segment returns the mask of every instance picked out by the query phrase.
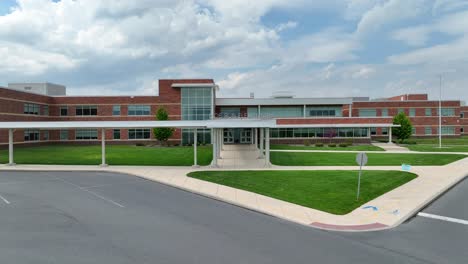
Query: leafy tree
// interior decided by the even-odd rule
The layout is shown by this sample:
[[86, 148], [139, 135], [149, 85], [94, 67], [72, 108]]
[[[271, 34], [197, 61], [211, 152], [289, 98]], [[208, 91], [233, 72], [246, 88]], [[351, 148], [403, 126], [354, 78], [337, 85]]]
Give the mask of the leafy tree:
[[[167, 141], [173, 134], [175, 130], [174, 128], [166, 128], [158, 127], [160, 128], [155, 128], [153, 129], [155, 137], [160, 143], [162, 145], [164, 144], [162, 143], [167, 143]], [[157, 111], [156, 116], [156, 120], [158, 121], [162, 121], [169, 120], [169, 116], [167, 111], [165, 110], [167, 109], [160, 107]]]
[[397, 137], [401, 144], [402, 143], [407, 139], [409, 139], [412, 133], [412, 129], [413, 127], [410, 120], [406, 115], [404, 112], [400, 112], [395, 116], [393, 120], [393, 124], [397, 124], [401, 126], [399, 127], [393, 127], [392, 130], [392, 134]]

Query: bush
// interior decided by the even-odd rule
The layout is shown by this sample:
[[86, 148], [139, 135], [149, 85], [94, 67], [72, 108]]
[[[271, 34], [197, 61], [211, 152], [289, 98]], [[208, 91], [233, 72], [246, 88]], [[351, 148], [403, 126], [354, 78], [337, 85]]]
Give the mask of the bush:
[[322, 143], [317, 143], [316, 142], [315, 147], [322, 147], [325, 145]]
[[145, 144], [143, 143], [136, 143], [136, 146], [145, 146]]
[[411, 145], [415, 145], [418, 143], [415, 141], [405, 141], [405, 144]]
[[305, 145], [303, 146], [310, 146], [310, 141], [308, 140], [304, 140], [303, 144]]
[[336, 147], [336, 144], [328, 144], [328, 147]]
[[347, 147], [350, 145], [347, 143], [341, 143], [340, 142], [339, 147]]

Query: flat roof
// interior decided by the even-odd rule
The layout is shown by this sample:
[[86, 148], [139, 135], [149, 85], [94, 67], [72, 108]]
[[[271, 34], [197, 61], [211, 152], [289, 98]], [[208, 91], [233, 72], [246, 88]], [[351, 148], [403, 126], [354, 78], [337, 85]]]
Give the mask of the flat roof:
[[276, 119], [216, 119], [212, 120], [198, 120], [194, 121], [184, 120], [154, 121], [85, 121], [81, 122], [75, 121], [54, 121], [50, 122], [46, 121], [7, 122], [0, 122], [0, 129], [67, 129], [74, 128], [93, 129], [134, 128], [151, 128], [164, 127], [187, 128], [198, 128], [202, 129], [219, 128], [295, 128], [334, 127], [346, 128], [350, 127], [396, 127], [400, 125], [379, 123], [375, 124], [297, 124], [299, 125], [289, 124], [279, 125], [276, 123]]
[[301, 105], [345, 105], [352, 104], [353, 100], [352, 98], [216, 98], [216, 106], [254, 106], [261, 105], [268, 106]]

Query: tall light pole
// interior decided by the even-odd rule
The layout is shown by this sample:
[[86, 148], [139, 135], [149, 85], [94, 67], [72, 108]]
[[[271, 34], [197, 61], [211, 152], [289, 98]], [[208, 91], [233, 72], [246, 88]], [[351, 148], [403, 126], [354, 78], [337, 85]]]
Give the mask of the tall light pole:
[[442, 74], [440, 74], [439, 77], [439, 113], [439, 148], [442, 148]]

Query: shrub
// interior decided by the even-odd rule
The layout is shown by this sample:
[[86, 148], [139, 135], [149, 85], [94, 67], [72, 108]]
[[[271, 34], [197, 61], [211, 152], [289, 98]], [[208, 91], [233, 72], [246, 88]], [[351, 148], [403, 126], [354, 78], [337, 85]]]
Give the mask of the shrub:
[[145, 144], [143, 143], [136, 143], [136, 146], [145, 146]]
[[310, 141], [308, 140], [304, 140], [303, 144], [305, 145], [303, 146], [310, 146]]
[[341, 143], [340, 142], [339, 147], [347, 147], [350, 145], [347, 143]]
[[325, 145], [322, 143], [315, 143], [315, 147], [322, 147]]
[[336, 147], [336, 144], [328, 144], [328, 147]]

